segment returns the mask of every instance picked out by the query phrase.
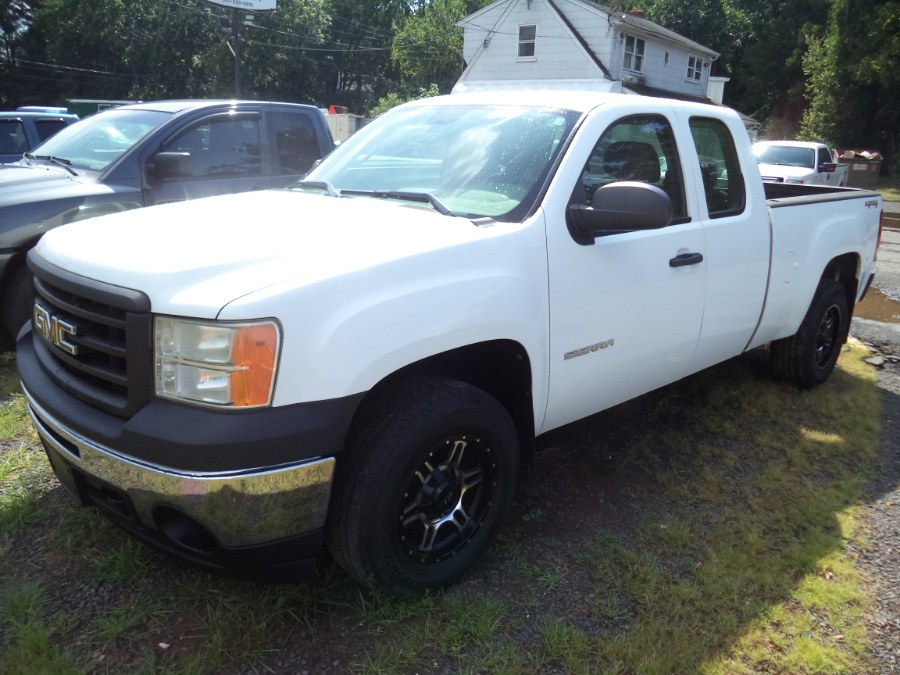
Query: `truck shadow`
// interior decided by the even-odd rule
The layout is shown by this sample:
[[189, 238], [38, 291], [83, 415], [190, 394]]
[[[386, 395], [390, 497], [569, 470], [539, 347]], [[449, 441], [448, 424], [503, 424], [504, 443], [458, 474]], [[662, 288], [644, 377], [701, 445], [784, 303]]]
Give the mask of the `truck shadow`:
[[[804, 585], [819, 582], [834, 586], [851, 580], [834, 578], [830, 556], [846, 548], [854, 531], [848, 508], [872, 498], [871, 489], [887, 491], [895, 486], [870, 482], [878, 467], [879, 392], [869, 381], [840, 369], [827, 385], [806, 393], [772, 381], [765, 351], [759, 350], [541, 438], [534, 480], [519, 501], [513, 524], [482, 575], [489, 588], [501, 582], [517, 590], [506, 592], [541, 606], [540, 614], [592, 640], [591, 660], [600, 671], [625, 665], [625, 672], [696, 672], [726, 655], [738, 640], [779, 611], [817, 611], [806, 605]], [[825, 626], [814, 639], [842, 641], [841, 626]], [[765, 664], [749, 664], [751, 671]]]

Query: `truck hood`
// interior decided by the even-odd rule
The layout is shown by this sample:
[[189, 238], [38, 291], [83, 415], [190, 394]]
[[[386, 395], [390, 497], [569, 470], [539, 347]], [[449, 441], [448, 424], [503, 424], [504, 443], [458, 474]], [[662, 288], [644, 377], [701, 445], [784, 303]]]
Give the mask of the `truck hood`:
[[758, 166], [761, 175], [764, 179], [768, 177], [781, 177], [785, 179], [801, 180], [810, 176], [815, 172], [810, 168], [761, 163]]
[[439, 214], [429, 207], [368, 198], [340, 198], [288, 190], [273, 190], [210, 198], [153, 207], [89, 219], [52, 230], [42, 238], [35, 249], [42, 258], [70, 272], [148, 294], [154, 312], [214, 318], [227, 303], [275, 284], [291, 281], [291, 285], [306, 285], [496, 234], [498, 228], [477, 226], [467, 219]]
[[0, 165], [0, 207], [49, 200], [59, 197], [75, 196], [94, 192], [94, 181], [87, 181], [81, 176], [74, 176], [61, 167], [49, 165], [29, 165], [21, 163]]

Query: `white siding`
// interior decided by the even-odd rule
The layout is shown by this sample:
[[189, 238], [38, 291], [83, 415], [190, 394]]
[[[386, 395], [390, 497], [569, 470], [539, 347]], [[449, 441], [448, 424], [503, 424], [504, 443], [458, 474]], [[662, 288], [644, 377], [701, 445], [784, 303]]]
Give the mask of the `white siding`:
[[[475, 30], [466, 23], [466, 44], [464, 48], [467, 67], [462, 79], [475, 80], [497, 80], [572, 79], [604, 78], [602, 72], [572, 35], [556, 14], [543, 2], [536, 0], [528, 10], [526, 0], [513, 0], [512, 5], [490, 34], [488, 46], [483, 45], [488, 34], [482, 30]], [[518, 58], [518, 33], [519, 25], [537, 25], [534, 58]], [[480, 15], [476, 24], [480, 27], [488, 25], [487, 16]]]
[[594, 53], [607, 68], [612, 71], [612, 59], [616, 31], [610, 23], [608, 14], [586, 6], [581, 3], [564, 0], [558, 0], [557, 5], [562, 13], [567, 16]]
[[[572, 80], [591, 79], [605, 80], [605, 75], [564, 22], [549, 6], [545, 0], [532, 0], [530, 9], [527, 0], [510, 0], [491, 5], [462, 21], [464, 28], [464, 56], [467, 67], [459, 81], [535, 80], [556, 79]], [[605, 12], [576, 0], [555, 0], [558, 8], [576, 29], [593, 53], [609, 71], [614, 80], [631, 81], [674, 93], [705, 97], [710, 68], [703, 68], [700, 82], [687, 78], [688, 57], [693, 55], [710, 64], [710, 55], [688, 51], [689, 47], [675, 43], [623, 24], [617, 15], [611, 17]], [[645, 41], [643, 66], [641, 73], [623, 69], [624, 48], [623, 32]], [[533, 25], [537, 26], [534, 58], [518, 59], [518, 39], [519, 25]]]
[[484, 41], [490, 33], [491, 29], [497, 29], [497, 22], [501, 20], [502, 16], [508, 9], [505, 3], [494, 6], [490, 6], [460, 22], [464, 29], [464, 35], [463, 58], [467, 64], [472, 63], [475, 56], [483, 46]]

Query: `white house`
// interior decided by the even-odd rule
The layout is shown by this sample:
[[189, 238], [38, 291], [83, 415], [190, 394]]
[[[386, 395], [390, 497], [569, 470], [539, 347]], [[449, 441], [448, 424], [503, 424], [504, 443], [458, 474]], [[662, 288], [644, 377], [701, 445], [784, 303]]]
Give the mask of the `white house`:
[[553, 80], [612, 90], [624, 89], [642, 93], [721, 102], [722, 78], [712, 78], [713, 91], [709, 92], [711, 65], [720, 54], [646, 19], [640, 11], [623, 12], [588, 0], [498, 0], [457, 23], [464, 29], [464, 70], [456, 86], [461, 89], [507, 81]]

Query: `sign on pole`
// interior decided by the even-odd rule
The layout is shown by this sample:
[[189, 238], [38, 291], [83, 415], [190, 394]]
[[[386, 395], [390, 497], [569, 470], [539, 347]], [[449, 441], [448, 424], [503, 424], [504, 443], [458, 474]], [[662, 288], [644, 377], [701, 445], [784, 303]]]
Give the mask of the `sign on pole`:
[[270, 11], [276, 9], [277, 0], [205, 0], [212, 4], [249, 11]]

